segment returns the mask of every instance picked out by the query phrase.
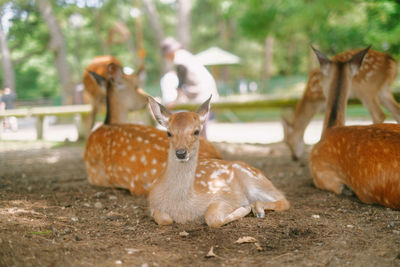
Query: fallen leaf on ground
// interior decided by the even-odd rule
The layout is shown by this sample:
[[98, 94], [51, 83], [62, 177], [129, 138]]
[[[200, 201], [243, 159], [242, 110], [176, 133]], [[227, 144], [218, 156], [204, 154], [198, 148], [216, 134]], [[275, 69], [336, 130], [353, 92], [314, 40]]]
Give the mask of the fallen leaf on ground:
[[242, 237], [235, 241], [235, 243], [241, 244], [244, 243], [254, 243], [258, 241], [253, 237], [249, 236], [244, 236], [246, 237]]
[[185, 231], [183, 231], [179, 233], [179, 235], [185, 237], [189, 235], [189, 233]]
[[258, 251], [262, 251], [263, 249], [260, 245], [260, 244], [256, 242], [254, 243], [256, 247], [256, 248]]

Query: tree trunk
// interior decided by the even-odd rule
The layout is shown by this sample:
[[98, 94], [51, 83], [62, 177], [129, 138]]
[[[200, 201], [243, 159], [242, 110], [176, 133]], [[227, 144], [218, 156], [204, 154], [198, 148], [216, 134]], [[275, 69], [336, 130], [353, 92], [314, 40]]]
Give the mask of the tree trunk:
[[267, 85], [269, 81], [271, 74], [273, 59], [273, 52], [274, 38], [271, 36], [267, 36], [267, 37], [265, 40], [265, 54], [264, 71], [264, 75], [265, 84]]
[[[142, 19], [143, 15], [141, 15], [135, 18], [135, 31], [136, 51], [136, 64], [135, 68], [139, 68], [140, 66], [144, 66], [146, 54], [146, 52], [144, 48], [143, 35]], [[134, 5], [137, 9], [141, 10], [141, 4], [139, 0], [134, 0]]]
[[36, 2], [38, 6], [40, 12], [50, 31], [51, 38], [50, 43], [50, 49], [54, 52], [55, 56], [55, 63], [59, 78], [62, 88], [61, 96], [64, 104], [68, 104], [72, 103], [72, 91], [73, 87], [72, 78], [68, 64], [67, 59], [67, 50], [65, 41], [58, 22], [52, 9], [51, 4], [48, 0], [37, 0]]
[[190, 21], [191, 15], [190, 17], [191, 9], [191, 0], [178, 0], [178, 20], [177, 31], [178, 39], [180, 42], [183, 48], [190, 50]]
[[3, 79], [4, 79], [3, 86], [3, 88], [7, 87], [11, 89], [15, 92], [15, 76], [12, 62], [10, 50], [9, 50], [6, 38], [6, 35], [2, 26], [1, 20], [3, 15], [1, 11], [0, 20], [0, 44], [2, 59]]
[[[148, 17], [150, 21], [150, 24], [155, 34], [155, 37], [157, 42], [159, 46], [159, 50], [162, 56], [161, 46], [162, 42], [163, 41], [165, 37], [159, 17], [158, 13], [154, 4], [153, 0], [142, 0], [145, 8], [148, 14]], [[162, 60], [162, 72], [165, 73], [167, 69], [167, 63], [165, 59], [161, 56]]]
[[101, 30], [101, 26], [102, 16], [100, 10], [95, 10], [91, 13], [93, 13], [93, 16], [95, 25], [94, 29], [96, 36], [98, 36], [99, 39], [99, 43], [101, 48], [102, 54], [107, 55], [110, 53], [110, 49], [108, 45], [104, 38], [102, 38]]

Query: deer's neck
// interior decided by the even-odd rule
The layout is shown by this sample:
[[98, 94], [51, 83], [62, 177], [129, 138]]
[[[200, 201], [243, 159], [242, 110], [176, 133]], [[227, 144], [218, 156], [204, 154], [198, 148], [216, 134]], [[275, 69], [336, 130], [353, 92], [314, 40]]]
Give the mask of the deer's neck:
[[107, 82], [106, 101], [106, 115], [105, 119], [104, 124], [112, 124], [119, 123], [119, 116], [118, 103], [118, 99], [117, 94], [115, 89], [111, 84], [110, 82]]
[[175, 150], [170, 146], [168, 154], [168, 163], [164, 181], [164, 185], [168, 188], [165, 189], [176, 198], [184, 198], [190, 194], [193, 188], [194, 184], [195, 174], [198, 162], [198, 153], [199, 143], [197, 140], [195, 152], [191, 155], [188, 161], [184, 162], [177, 162], [175, 155]]
[[343, 126], [345, 123], [345, 117], [346, 113], [347, 101], [349, 96], [349, 92], [351, 85], [351, 79], [350, 74], [346, 71], [346, 67], [345, 63], [338, 62], [332, 79], [329, 85], [329, 91], [327, 99], [327, 103], [325, 115], [323, 131], [325, 133], [327, 129], [336, 126]]

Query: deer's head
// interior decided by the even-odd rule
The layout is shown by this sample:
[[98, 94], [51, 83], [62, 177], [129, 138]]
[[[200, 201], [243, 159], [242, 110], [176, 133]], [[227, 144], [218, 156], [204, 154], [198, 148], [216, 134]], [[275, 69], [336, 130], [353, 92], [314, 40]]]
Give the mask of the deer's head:
[[170, 140], [170, 150], [174, 150], [176, 161], [185, 162], [198, 152], [200, 132], [208, 116], [211, 97], [210, 98], [202, 104], [196, 112], [186, 112], [172, 113], [150, 96], [148, 99], [151, 111], [156, 121], [167, 129], [167, 134]]
[[132, 110], [136, 110], [143, 109], [147, 103], [147, 95], [139, 86], [139, 74], [143, 71], [143, 67], [140, 67], [135, 73], [131, 74], [127, 74], [123, 73], [121, 66], [113, 63], [110, 63], [107, 67], [107, 77], [104, 77], [93, 72], [89, 71], [90, 75], [102, 90], [106, 91], [108, 81], [113, 87], [116, 90], [119, 104], [121, 104], [127, 109]]

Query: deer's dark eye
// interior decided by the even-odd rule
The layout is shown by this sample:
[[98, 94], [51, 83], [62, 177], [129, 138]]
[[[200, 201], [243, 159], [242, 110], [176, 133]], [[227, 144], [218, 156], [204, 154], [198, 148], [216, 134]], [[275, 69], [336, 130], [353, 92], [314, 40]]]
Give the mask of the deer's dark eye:
[[167, 135], [168, 137], [172, 137], [172, 134], [171, 133], [167, 131]]
[[200, 131], [199, 133], [199, 130], [195, 130], [194, 133], [194, 135], [199, 135]]

